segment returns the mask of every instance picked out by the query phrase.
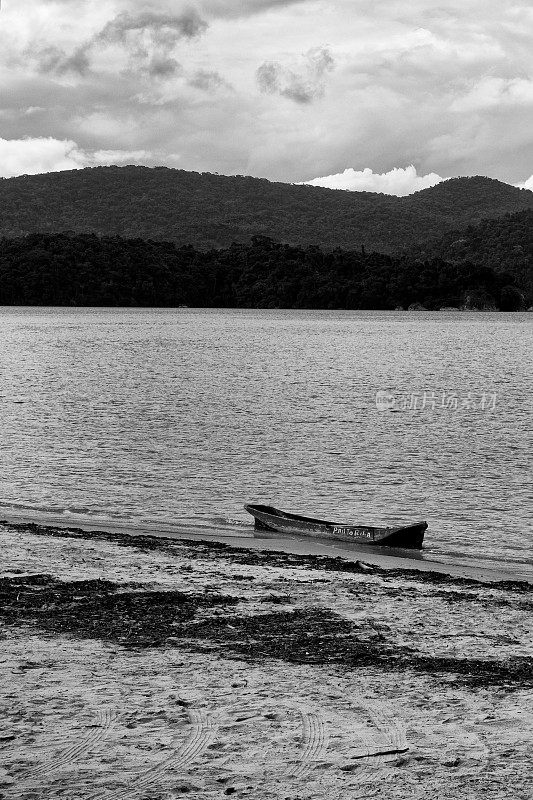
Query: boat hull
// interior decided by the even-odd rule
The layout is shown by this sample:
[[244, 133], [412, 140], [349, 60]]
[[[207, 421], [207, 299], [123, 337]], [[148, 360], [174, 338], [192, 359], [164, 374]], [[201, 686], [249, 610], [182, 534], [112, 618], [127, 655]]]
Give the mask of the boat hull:
[[374, 546], [384, 546], [413, 549], [421, 549], [427, 524], [425, 521], [406, 526], [385, 527], [362, 526], [336, 523], [287, 513], [269, 506], [247, 504], [244, 508], [255, 518], [255, 528], [259, 530], [266, 530], [281, 533], [312, 537], [323, 539], [332, 539]]

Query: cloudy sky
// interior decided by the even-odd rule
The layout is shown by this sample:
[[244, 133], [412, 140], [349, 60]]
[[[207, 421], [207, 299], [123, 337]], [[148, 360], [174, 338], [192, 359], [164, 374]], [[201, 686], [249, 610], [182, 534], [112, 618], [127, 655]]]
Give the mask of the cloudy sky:
[[312, 182], [335, 187], [405, 194], [451, 176], [482, 174], [533, 189], [533, 4], [528, 0], [220, 0], [3, 0], [0, 15], [0, 174], [6, 176], [109, 163], [163, 164], [190, 170], [252, 175], [290, 182]]

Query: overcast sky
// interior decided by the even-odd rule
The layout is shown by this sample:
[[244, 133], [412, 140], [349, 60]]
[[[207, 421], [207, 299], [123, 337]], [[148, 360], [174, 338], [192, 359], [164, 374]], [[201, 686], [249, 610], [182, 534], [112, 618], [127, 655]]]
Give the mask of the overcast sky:
[[2, 0], [0, 19], [0, 174], [5, 176], [108, 163], [161, 164], [191, 170], [260, 176], [288, 182], [312, 181], [323, 185], [405, 194], [451, 176], [483, 174], [533, 189], [533, 2], [525, 0], [215, 0]]

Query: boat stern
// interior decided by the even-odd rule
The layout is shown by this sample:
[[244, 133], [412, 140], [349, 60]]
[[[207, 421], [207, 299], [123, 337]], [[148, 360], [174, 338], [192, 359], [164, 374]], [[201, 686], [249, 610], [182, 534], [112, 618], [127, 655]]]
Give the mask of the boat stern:
[[384, 535], [379, 541], [375, 540], [375, 544], [382, 546], [394, 547], [408, 549], [421, 549], [423, 545], [424, 536], [428, 526], [428, 522], [424, 521], [410, 526], [392, 529], [390, 533]]

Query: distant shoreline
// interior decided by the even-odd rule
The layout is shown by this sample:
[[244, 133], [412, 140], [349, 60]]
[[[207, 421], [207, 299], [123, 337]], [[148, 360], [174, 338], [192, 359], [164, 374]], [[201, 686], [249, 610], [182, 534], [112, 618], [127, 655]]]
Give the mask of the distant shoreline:
[[336, 314], [340, 313], [351, 314], [402, 314], [406, 316], [427, 315], [437, 314], [462, 316], [470, 314], [477, 316], [485, 316], [510, 315], [514, 317], [533, 313], [533, 307], [525, 309], [510, 311], [504, 311], [496, 309], [488, 309], [444, 308], [440, 309], [368, 308], [363, 309], [294, 307], [231, 306], [199, 306], [177, 305], [79, 305], [67, 304], [63, 305], [47, 304], [0, 304], [0, 311], [4, 313], [21, 309], [63, 310], [72, 312], [98, 310], [105, 311], [122, 310], [130, 312], [157, 311], [206, 312], [274, 312], [326, 313]]

